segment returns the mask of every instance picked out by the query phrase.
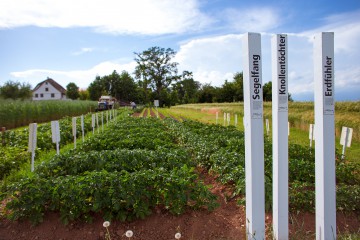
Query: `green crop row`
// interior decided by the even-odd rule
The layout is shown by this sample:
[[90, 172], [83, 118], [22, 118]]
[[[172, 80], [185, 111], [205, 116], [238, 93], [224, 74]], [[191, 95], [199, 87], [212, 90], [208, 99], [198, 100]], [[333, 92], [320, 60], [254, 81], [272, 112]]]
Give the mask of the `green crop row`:
[[176, 146], [176, 139], [158, 119], [146, 118], [121, 117], [110, 123], [104, 132], [94, 134], [91, 138], [87, 138], [84, 143], [79, 143], [78, 147], [48, 159], [36, 165], [34, 173], [17, 179], [3, 187], [6, 197], [10, 200], [6, 207], [10, 214], [9, 219], [29, 219], [34, 223], [41, 222], [46, 211], [59, 211], [64, 224], [77, 218], [90, 220], [93, 213], [100, 213], [107, 219], [129, 220], [135, 218], [142, 218], [150, 214], [155, 207], [166, 209], [174, 214], [181, 214], [187, 207], [212, 209], [217, 206], [216, 198], [198, 177], [194, 170], [195, 166], [187, 149]]
[[[206, 125], [193, 121], [185, 121], [181, 123], [170, 120], [166, 120], [167, 124], [175, 136], [176, 135], [182, 145], [189, 149], [199, 165], [206, 167], [209, 171], [214, 173], [218, 176], [218, 180], [224, 183], [228, 183], [234, 185], [234, 195], [245, 195], [245, 151], [244, 136], [242, 132], [238, 132], [234, 127], [222, 127], [218, 125]], [[313, 211], [315, 200], [314, 186], [315, 178], [315, 162], [314, 153], [299, 145], [289, 144], [289, 188], [290, 208], [293, 210], [302, 210]], [[337, 192], [338, 197], [337, 204], [338, 209], [349, 211], [360, 211], [360, 204], [352, 204], [355, 199], [360, 199], [360, 163], [336, 161], [336, 170]], [[266, 209], [270, 210], [272, 206], [272, 143], [266, 138], [264, 146], [265, 184], [265, 193]]]
[[[1, 180], [12, 171], [17, 170], [25, 163], [30, 161], [30, 154], [26, 151], [28, 150], [29, 128], [27, 127], [6, 131], [4, 138], [6, 145], [4, 146], [0, 145], [0, 180]], [[36, 155], [46, 152], [52, 149], [55, 149], [55, 145], [52, 141], [51, 122], [39, 124], [37, 128], [37, 144]], [[73, 142], [72, 127], [72, 117], [65, 117], [59, 120], [60, 134], [60, 147]], [[84, 115], [84, 135], [92, 131], [91, 120], [91, 113]], [[82, 134], [80, 117], [77, 120], [77, 138], [81, 138]], [[126, 115], [129, 113], [125, 110], [118, 112]], [[102, 116], [99, 112], [98, 118]], [[103, 122], [106, 123], [106, 117]]]
[[87, 113], [93, 111], [97, 106], [97, 102], [93, 101], [64, 101], [60, 100], [38, 101], [0, 100], [0, 127], [5, 127], [9, 129], [25, 126], [33, 122], [41, 123], [59, 119], [65, 116], [76, 116]]

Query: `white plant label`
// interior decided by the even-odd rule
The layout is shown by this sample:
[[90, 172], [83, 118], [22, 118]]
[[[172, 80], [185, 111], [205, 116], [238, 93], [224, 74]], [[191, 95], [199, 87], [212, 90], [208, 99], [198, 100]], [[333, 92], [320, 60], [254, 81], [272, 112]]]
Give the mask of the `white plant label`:
[[159, 100], [154, 100], [154, 105], [155, 107], [159, 107]]
[[59, 121], [51, 121], [51, 125], [52, 137], [52, 142], [55, 143], [59, 143], [61, 139], [60, 138], [60, 134]]
[[31, 123], [29, 126], [29, 139], [28, 148], [28, 152], [31, 152], [31, 169], [32, 173], [34, 171], [34, 167], [35, 151], [37, 143], [37, 123]]
[[85, 116], [81, 115], [81, 124], [82, 138], [83, 143], [84, 141], [84, 117]]
[[28, 152], [32, 152], [35, 151], [37, 143], [37, 123], [32, 123], [30, 124], [29, 125], [29, 137], [28, 148]]
[[341, 137], [340, 140], [340, 144], [344, 146], [345, 145], [347, 146], [345, 147], [350, 147], [351, 145], [353, 130], [352, 128], [342, 127]]

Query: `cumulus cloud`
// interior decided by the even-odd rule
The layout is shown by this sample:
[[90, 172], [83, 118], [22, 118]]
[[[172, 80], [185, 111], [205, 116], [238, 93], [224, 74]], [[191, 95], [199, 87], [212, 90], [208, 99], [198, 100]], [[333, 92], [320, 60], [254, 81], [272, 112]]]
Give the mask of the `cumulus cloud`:
[[91, 27], [100, 32], [116, 34], [154, 34], [181, 33], [187, 31], [196, 31], [208, 25], [212, 21], [209, 17], [200, 12], [198, 4], [196, 0], [175, 0], [171, 1], [153, 0], [135, 0], [129, 1], [107, 0], [94, 0], [90, 1], [86, 0], [70, 0], [54, 1], [32, 0], [24, 1], [18, 0], [2, 0], [0, 3], [0, 28], [11, 28], [25, 26], [52, 27], [68, 28], [71, 27]]
[[72, 55], [76, 56], [91, 52], [95, 49], [89, 48], [81, 48], [80, 50], [72, 53]]
[[[231, 80], [234, 73], [243, 70], [242, 61], [242, 34], [232, 34], [228, 35], [218, 36], [191, 40], [182, 44], [176, 56], [176, 61], [180, 63], [181, 68], [194, 72], [194, 79], [203, 83], [210, 83], [214, 86], [221, 86], [225, 79]], [[320, 29], [301, 33], [288, 33], [289, 51], [289, 91], [295, 100], [303, 100], [301, 96], [313, 96], [314, 89], [313, 54], [313, 44], [312, 39], [314, 34], [322, 31]], [[356, 24], [357, 19], [355, 22], [349, 22], [349, 26], [342, 26], [333, 29], [335, 33], [335, 91], [339, 90], [343, 92], [353, 88], [360, 89], [360, 69], [357, 64], [360, 60], [359, 54], [353, 54], [359, 52], [358, 48], [348, 51], [342, 46], [348, 46], [354, 41], [360, 42], [360, 34], [353, 33], [350, 27], [353, 25], [359, 27], [360, 24]], [[271, 50], [270, 39], [273, 34], [265, 32], [262, 36], [262, 43], [263, 83], [271, 80]], [[352, 39], [345, 36], [350, 35], [355, 38]], [[342, 41], [337, 38], [344, 38]], [[325, 25], [322, 29], [327, 29]]]
[[241, 42], [242, 34], [231, 34], [222, 36], [195, 39], [182, 44], [174, 60], [179, 63], [180, 70], [188, 70], [194, 72], [194, 79], [202, 83], [210, 83], [214, 86], [221, 86], [225, 80], [232, 80], [233, 74], [238, 71], [241, 71]]
[[279, 19], [277, 11], [271, 8], [260, 7], [255, 9], [233, 9], [235, 8], [226, 9], [223, 14], [225, 15], [225, 20], [230, 27], [237, 31], [246, 32], [250, 32], [254, 31], [258, 32], [267, 31], [274, 29], [279, 25]]
[[115, 61], [108, 61], [100, 63], [93, 67], [89, 69], [84, 70], [68, 71], [48, 70], [44, 69], [34, 69], [18, 72], [12, 72], [11, 75], [17, 79], [22, 80], [27, 80], [32, 79], [28, 81], [32, 86], [36, 86], [36, 84], [42, 80], [44, 80], [48, 77], [52, 78], [64, 87], [70, 82], [76, 83], [79, 87], [84, 89], [88, 87], [91, 82], [95, 79], [95, 76], [102, 76], [111, 74], [115, 70], [119, 73], [125, 70], [131, 74], [134, 70], [137, 62], [131, 62], [123, 64], [119, 63]]

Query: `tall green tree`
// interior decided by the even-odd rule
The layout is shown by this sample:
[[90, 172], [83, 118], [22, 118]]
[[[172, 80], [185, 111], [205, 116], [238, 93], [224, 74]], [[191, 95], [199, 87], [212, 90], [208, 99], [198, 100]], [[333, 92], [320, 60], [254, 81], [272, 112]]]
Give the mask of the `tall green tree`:
[[243, 101], [244, 97], [243, 90], [243, 72], [236, 72], [234, 75], [233, 79], [234, 81], [236, 91], [235, 94], [235, 101]]
[[266, 101], [272, 101], [272, 82], [270, 81], [266, 83], [263, 86], [263, 100]]
[[89, 92], [86, 88], [86, 90], [79, 90], [79, 96], [80, 100], [89, 100], [90, 98]]
[[136, 84], [134, 80], [128, 72], [124, 71], [120, 74], [115, 70], [110, 74], [102, 77], [96, 76], [95, 80], [91, 83], [88, 88], [89, 94], [91, 100], [97, 100], [103, 95], [109, 95], [123, 101], [133, 101], [138, 102], [139, 100], [138, 86]]
[[209, 84], [203, 84], [198, 92], [198, 102], [201, 103], [210, 103], [218, 101], [216, 99], [217, 93], [217, 89]]
[[[172, 61], [176, 53], [173, 49], [169, 48], [152, 47], [140, 53], [134, 53], [136, 56], [134, 60], [136, 61], [137, 65], [135, 69], [135, 77], [141, 84], [144, 94], [148, 94], [148, 88], [150, 88], [156, 93], [155, 96], [160, 101], [160, 105], [162, 105], [161, 101], [164, 100], [160, 97], [164, 95], [163, 91], [167, 89], [172, 83], [177, 81], [181, 78], [178, 75], [178, 68], [177, 70], [178, 63]], [[144, 97], [149, 100], [148, 96]]]
[[178, 103], [184, 104], [191, 103], [196, 103], [197, 101], [197, 93], [201, 86], [201, 84], [193, 79], [193, 75], [192, 72], [187, 71], [183, 71], [182, 75], [181, 76], [181, 80], [173, 84], [172, 91], [176, 91], [177, 95], [177, 99], [180, 101]]
[[71, 82], [66, 86], [67, 91], [66, 94], [67, 98], [74, 100], [78, 99], [80, 95], [79, 92], [79, 88], [75, 83]]
[[5, 99], [21, 99], [23, 100], [28, 99], [32, 97], [31, 85], [30, 84], [22, 83], [15, 81], [8, 80], [4, 85], [0, 87], [0, 97], [4, 98]]

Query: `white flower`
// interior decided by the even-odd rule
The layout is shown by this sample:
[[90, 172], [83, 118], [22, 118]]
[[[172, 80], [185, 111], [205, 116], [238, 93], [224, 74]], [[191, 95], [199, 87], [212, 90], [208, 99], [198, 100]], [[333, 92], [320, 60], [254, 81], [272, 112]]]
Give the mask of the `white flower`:
[[176, 233], [175, 235], [175, 239], [180, 239], [181, 237], [181, 233]]
[[133, 235], [133, 231], [129, 230], [127, 231], [126, 231], [125, 235], [127, 236], [125, 237], [131, 238]]
[[110, 226], [110, 222], [109, 221], [105, 221], [103, 224], [103, 228], [104, 226], [106, 228]]

